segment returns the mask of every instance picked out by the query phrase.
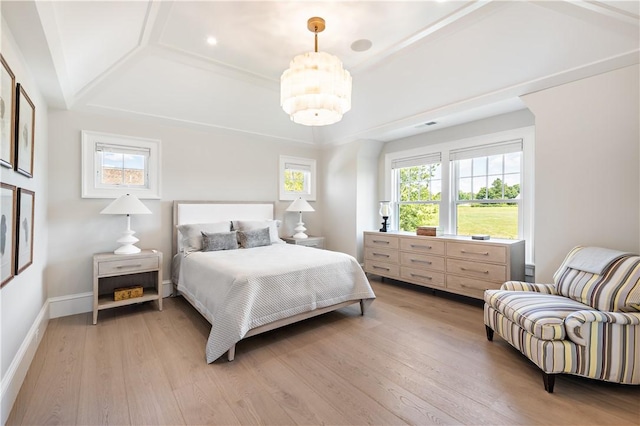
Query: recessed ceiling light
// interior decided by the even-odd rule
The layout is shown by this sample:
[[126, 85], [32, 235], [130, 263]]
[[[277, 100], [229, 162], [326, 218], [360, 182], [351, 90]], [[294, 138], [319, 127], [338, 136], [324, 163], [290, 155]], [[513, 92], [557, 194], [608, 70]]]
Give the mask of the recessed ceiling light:
[[207, 40], [206, 40], [209, 45], [213, 46], [217, 45], [217, 39], [215, 37], [211, 36], [207, 37]]
[[351, 45], [351, 49], [354, 51], [359, 52], [365, 51], [371, 48], [372, 47], [372, 43], [370, 40], [366, 39], [355, 40]]

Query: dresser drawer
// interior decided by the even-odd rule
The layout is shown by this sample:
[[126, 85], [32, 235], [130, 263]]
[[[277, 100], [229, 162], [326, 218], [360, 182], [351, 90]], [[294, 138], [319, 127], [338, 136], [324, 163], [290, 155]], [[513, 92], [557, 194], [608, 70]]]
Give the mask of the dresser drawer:
[[395, 264], [388, 263], [375, 261], [371, 261], [367, 260], [365, 263], [365, 272], [371, 273], [377, 275], [393, 278], [399, 278], [399, 265]]
[[434, 256], [424, 254], [409, 252], [401, 252], [401, 257], [400, 261], [401, 265], [419, 269], [426, 269], [440, 271], [445, 272], [445, 262], [444, 257]]
[[394, 263], [398, 263], [398, 253], [397, 249], [389, 249], [374, 247], [365, 247], [365, 258], [371, 260], [376, 261], [380, 261]]
[[398, 238], [394, 236], [384, 235], [384, 232], [379, 234], [365, 234], [364, 240], [365, 246], [387, 248], [394, 249], [398, 249]]
[[159, 267], [159, 261], [157, 256], [151, 257], [144, 257], [132, 259], [128, 259], [99, 262], [98, 269], [98, 275], [102, 276], [103, 275], [117, 274], [142, 272], [152, 270], [157, 270]]
[[446, 247], [447, 256], [460, 258], [470, 260], [475, 260], [499, 263], [506, 263], [507, 257], [507, 248], [503, 246], [494, 246], [487, 244], [478, 244], [454, 242], [447, 242]]
[[506, 266], [486, 263], [465, 261], [456, 259], [448, 258], [446, 262], [446, 267], [447, 273], [457, 274], [489, 281], [496, 281], [502, 283], [506, 281]]
[[446, 287], [448, 291], [480, 299], [484, 299], [484, 291], [487, 289], [499, 289], [502, 284], [501, 283], [485, 281], [477, 279], [460, 276], [451, 275], [447, 275]]
[[429, 238], [402, 238], [400, 242], [400, 246], [401, 250], [408, 251], [438, 255], [445, 255], [445, 242]]
[[436, 287], [445, 288], [445, 277], [444, 273], [420, 269], [410, 268], [402, 266], [400, 269], [400, 276], [402, 279], [412, 283], [432, 287]]

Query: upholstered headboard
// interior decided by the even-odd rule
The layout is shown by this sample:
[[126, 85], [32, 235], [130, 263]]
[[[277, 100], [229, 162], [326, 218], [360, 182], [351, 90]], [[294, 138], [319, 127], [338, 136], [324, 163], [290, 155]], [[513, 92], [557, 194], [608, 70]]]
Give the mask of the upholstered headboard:
[[275, 202], [232, 202], [210, 201], [199, 201], [174, 201], [173, 208], [173, 235], [172, 254], [174, 255], [180, 250], [181, 238], [177, 229], [178, 225], [194, 223], [211, 223], [223, 221], [242, 220], [265, 220], [274, 219], [275, 211]]

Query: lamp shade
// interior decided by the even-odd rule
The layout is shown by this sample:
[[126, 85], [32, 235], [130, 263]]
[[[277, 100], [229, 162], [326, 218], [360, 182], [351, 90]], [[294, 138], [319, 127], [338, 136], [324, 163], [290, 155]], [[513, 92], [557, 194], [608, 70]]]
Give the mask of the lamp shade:
[[135, 214], [150, 214], [152, 213], [135, 195], [125, 194], [116, 199], [100, 212], [102, 214], [124, 214], [128, 215]]
[[303, 198], [299, 198], [295, 200], [291, 203], [291, 205], [285, 210], [287, 211], [304, 212], [311, 212], [315, 211], [311, 205], [305, 200]]

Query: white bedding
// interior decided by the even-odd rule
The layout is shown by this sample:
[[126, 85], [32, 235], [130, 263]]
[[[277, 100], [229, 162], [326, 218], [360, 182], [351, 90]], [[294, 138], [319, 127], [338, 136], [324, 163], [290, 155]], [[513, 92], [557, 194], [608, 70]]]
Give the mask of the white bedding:
[[207, 363], [213, 362], [244, 337], [250, 329], [301, 313], [347, 301], [376, 298], [362, 269], [355, 259], [347, 254], [288, 244], [275, 244], [268, 246], [225, 251], [195, 252], [181, 259], [178, 276], [178, 290], [186, 296], [212, 325], [206, 349]]

